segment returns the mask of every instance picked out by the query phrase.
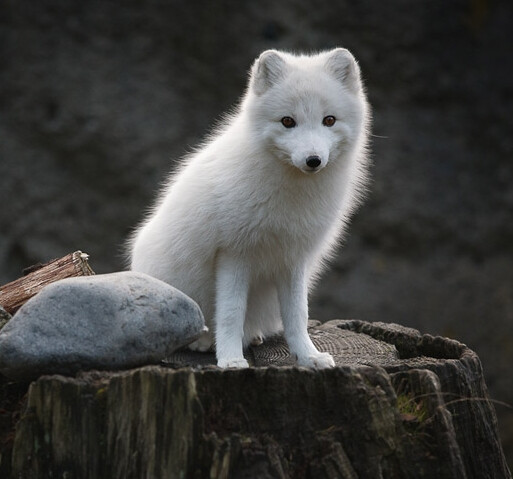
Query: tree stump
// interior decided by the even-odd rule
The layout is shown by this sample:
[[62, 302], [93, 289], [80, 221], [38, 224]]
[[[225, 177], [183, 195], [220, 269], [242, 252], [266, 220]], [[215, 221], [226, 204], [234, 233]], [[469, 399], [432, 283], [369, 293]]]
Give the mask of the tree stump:
[[150, 366], [123, 372], [85, 372], [75, 377], [45, 376], [30, 385], [26, 409], [17, 425], [12, 454], [12, 478], [54, 477], [107, 479], [148, 478], [399, 478], [496, 479], [511, 477], [498, 439], [496, 414], [488, 396], [479, 359], [474, 352], [456, 341], [427, 335], [396, 325], [337, 320], [323, 324], [311, 322], [310, 333], [319, 349], [333, 353], [337, 368], [318, 371], [294, 367], [283, 339], [276, 338], [246, 352], [252, 367], [242, 370], [221, 370], [214, 366], [214, 354], [177, 352], [160, 366]]

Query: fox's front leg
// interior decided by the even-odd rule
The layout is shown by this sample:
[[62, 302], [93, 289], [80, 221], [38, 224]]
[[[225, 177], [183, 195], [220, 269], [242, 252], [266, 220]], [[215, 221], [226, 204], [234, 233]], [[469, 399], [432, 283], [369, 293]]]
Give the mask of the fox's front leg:
[[219, 253], [216, 264], [216, 291], [215, 332], [217, 365], [222, 368], [241, 368], [248, 367], [248, 363], [243, 354], [243, 345], [244, 325], [249, 287], [249, 268], [241, 260], [226, 253]]
[[314, 345], [309, 337], [307, 328], [308, 322], [308, 292], [306, 272], [304, 267], [298, 267], [290, 271], [288, 275], [277, 285], [285, 337], [292, 355], [296, 357], [299, 365], [308, 367], [321, 368], [334, 367], [335, 365], [333, 358], [329, 353], [319, 352]]

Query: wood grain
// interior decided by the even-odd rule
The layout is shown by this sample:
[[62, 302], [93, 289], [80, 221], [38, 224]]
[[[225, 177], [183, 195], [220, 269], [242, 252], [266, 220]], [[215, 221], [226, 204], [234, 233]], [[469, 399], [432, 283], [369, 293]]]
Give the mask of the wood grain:
[[88, 261], [89, 255], [80, 251], [76, 251], [61, 258], [55, 259], [43, 265], [34, 267], [32, 271], [16, 280], [0, 287], [0, 304], [8, 313], [13, 314], [27, 301], [47, 285], [61, 279], [76, 276], [93, 275], [94, 272], [89, 265]]

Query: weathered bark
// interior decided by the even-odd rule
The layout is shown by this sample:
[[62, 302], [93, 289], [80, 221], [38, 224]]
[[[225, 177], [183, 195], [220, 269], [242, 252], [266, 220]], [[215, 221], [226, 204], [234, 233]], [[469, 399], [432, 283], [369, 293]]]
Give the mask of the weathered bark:
[[[498, 479], [511, 477], [498, 438], [495, 411], [489, 400], [478, 355], [456, 341], [428, 336], [396, 325], [372, 324], [359, 321], [332, 321], [323, 325], [312, 325], [311, 336], [320, 348], [333, 352], [338, 368], [317, 371], [283, 365], [290, 362], [286, 345], [279, 339], [248, 350], [248, 358], [256, 368], [222, 371], [211, 365], [213, 354], [177, 353], [166, 362], [168, 367], [151, 366], [120, 373], [84, 373], [75, 378], [48, 375], [30, 385], [27, 407], [17, 427], [12, 456], [12, 478], [60, 477], [79, 478], [251, 478], [377, 478]], [[188, 361], [193, 367], [182, 367]]]
[[88, 263], [88, 255], [80, 251], [76, 251], [61, 258], [53, 260], [43, 265], [34, 267], [28, 274], [14, 281], [0, 287], [0, 304], [8, 313], [13, 314], [29, 299], [40, 291], [44, 286], [61, 279], [74, 276], [93, 275], [94, 273]]

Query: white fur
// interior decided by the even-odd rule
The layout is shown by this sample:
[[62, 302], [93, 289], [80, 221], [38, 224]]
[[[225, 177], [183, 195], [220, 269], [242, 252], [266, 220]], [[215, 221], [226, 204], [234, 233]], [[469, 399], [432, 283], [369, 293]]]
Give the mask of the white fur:
[[[217, 358], [219, 367], [247, 367], [242, 348], [252, 342], [283, 330], [292, 354], [296, 356], [299, 364], [314, 367], [332, 367], [334, 363], [330, 354], [318, 352], [307, 334], [308, 290], [335, 246], [349, 217], [360, 200], [364, 187], [366, 168], [366, 148], [369, 114], [356, 61], [346, 49], [336, 49], [319, 55], [298, 56], [276, 51], [265, 51], [252, 67], [248, 89], [237, 111], [205, 145], [189, 158], [171, 180], [153, 211], [131, 239], [131, 268], [164, 280], [191, 296], [201, 307], [211, 331], [193, 345], [194, 349], [205, 350], [211, 347], [214, 333]], [[322, 163], [314, 170], [306, 165], [306, 157], [317, 155]], [[297, 124], [295, 128], [285, 128], [280, 121], [285, 116], [293, 117]], [[323, 126], [323, 118], [332, 114], [338, 121], [331, 127]]]

